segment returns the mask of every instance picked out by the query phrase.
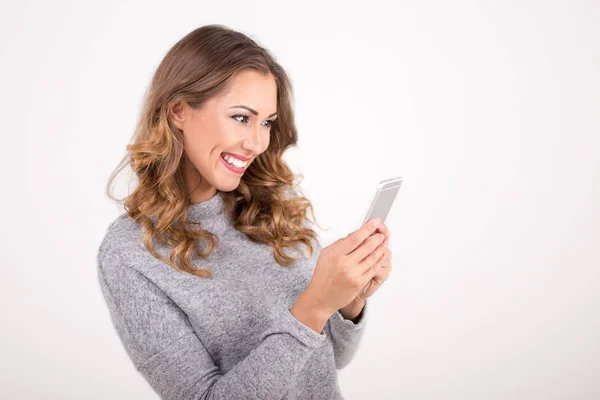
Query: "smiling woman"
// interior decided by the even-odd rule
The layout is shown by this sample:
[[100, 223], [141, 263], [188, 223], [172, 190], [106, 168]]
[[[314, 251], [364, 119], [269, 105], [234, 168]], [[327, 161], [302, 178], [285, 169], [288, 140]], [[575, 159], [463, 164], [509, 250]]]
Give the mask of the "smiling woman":
[[[209, 99], [199, 108], [192, 108], [185, 99], [175, 104], [171, 110], [171, 118], [175, 126], [182, 132], [186, 154], [186, 161], [183, 171], [187, 189], [192, 203], [198, 203], [214, 196], [217, 189], [228, 193], [239, 186], [241, 176], [254, 159], [265, 151], [269, 145], [272, 123], [277, 112], [268, 112], [277, 108], [277, 84], [273, 74], [251, 69], [246, 69], [236, 73], [230, 78], [222, 93]], [[238, 103], [252, 104], [253, 108]], [[246, 110], [245, 114], [238, 114], [242, 110]], [[227, 159], [222, 156], [228, 154]]]
[[[137, 369], [162, 399], [342, 399], [335, 370], [347, 366], [357, 349], [368, 313], [368, 305], [354, 303], [342, 314], [333, 307], [321, 310], [305, 295], [321, 250], [317, 237], [311, 203], [295, 189], [295, 176], [282, 158], [285, 151], [298, 143], [292, 108], [292, 87], [284, 70], [265, 49], [243, 34], [216, 24], [196, 29], [177, 42], [160, 63], [149, 88], [144, 107], [126, 158], [138, 179], [138, 186], [124, 199], [125, 212], [110, 224], [98, 252], [98, 280], [120, 340]], [[109, 183], [126, 164], [112, 173]]]
[[[144, 244], [153, 255], [174, 267], [200, 277], [210, 277], [209, 269], [193, 269], [191, 262], [196, 242], [208, 241], [207, 251], [197, 253], [204, 258], [216, 248], [216, 236], [185, 219], [190, 206], [210, 199], [219, 192], [224, 198], [224, 206], [239, 231], [245, 233], [254, 240], [272, 246], [277, 262], [285, 266], [296, 261], [282, 250], [304, 244], [313, 252], [311, 241], [316, 238], [316, 232], [304, 225], [311, 203], [305, 197], [285, 198], [294, 188], [296, 177], [282, 157], [287, 148], [297, 145], [297, 133], [292, 110], [292, 86], [286, 73], [269, 52], [247, 36], [222, 26], [210, 25], [196, 29], [173, 46], [158, 66], [145, 100], [144, 109], [131, 144], [127, 146], [129, 152], [108, 182], [107, 189], [110, 198], [110, 183], [129, 162], [139, 181], [138, 187], [123, 201], [128, 216], [144, 227]], [[153, 249], [152, 242], [169, 244], [173, 249], [169, 257], [162, 257]]]

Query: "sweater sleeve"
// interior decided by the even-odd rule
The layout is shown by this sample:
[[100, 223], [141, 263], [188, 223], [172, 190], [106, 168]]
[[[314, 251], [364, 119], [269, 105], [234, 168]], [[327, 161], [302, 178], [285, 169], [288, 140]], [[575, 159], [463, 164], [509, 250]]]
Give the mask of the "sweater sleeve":
[[175, 304], [165, 293], [143, 274], [131, 267], [110, 261], [105, 262], [98, 256], [98, 280], [109, 310], [110, 316], [120, 340], [136, 369], [162, 399], [282, 399], [305, 364], [312, 351], [322, 345], [326, 339], [326, 332], [318, 333], [295, 318], [288, 309], [283, 310], [273, 324], [262, 333], [260, 344], [246, 357], [225, 374], [216, 366], [207, 350], [191, 325], [184, 311]]
[[[354, 357], [361, 341], [369, 312], [368, 299], [367, 299], [359, 318], [356, 324], [350, 320], [345, 319], [339, 311], [336, 311], [329, 319], [325, 326], [325, 331], [330, 337], [333, 344], [336, 369], [342, 369], [348, 365]], [[291, 197], [304, 196], [298, 188], [290, 189]], [[307, 217], [303, 223], [304, 226], [314, 230], [315, 226]], [[316, 247], [316, 251], [319, 255], [323, 248], [318, 238], [314, 243]]]
[[344, 318], [338, 309], [329, 319], [326, 325], [326, 334], [330, 335], [333, 345], [336, 369], [342, 369], [348, 365], [352, 360], [360, 345], [369, 312], [369, 301], [367, 298], [364, 305], [358, 320], [356, 324], [350, 320]]

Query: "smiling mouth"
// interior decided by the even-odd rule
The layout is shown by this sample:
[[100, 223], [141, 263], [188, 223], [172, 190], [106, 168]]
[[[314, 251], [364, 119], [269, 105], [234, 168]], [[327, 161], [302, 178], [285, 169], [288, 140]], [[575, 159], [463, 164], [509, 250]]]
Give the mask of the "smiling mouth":
[[244, 172], [247, 167], [248, 167], [249, 163], [245, 163], [245, 165], [240, 167], [234, 165], [229, 163], [225, 158], [223, 152], [220, 156], [220, 157], [225, 166], [231, 171], [236, 173], [240, 173]]

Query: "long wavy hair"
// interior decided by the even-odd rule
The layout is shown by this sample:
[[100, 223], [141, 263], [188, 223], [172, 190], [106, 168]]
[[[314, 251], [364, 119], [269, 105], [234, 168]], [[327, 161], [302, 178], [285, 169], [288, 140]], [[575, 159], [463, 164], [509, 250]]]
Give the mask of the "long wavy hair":
[[[192, 263], [193, 254], [206, 258], [218, 245], [218, 236], [200, 228], [200, 223], [187, 221], [187, 210], [191, 203], [184, 179], [183, 168], [185, 157], [182, 132], [170, 121], [170, 110], [177, 102], [185, 100], [197, 110], [209, 99], [222, 92], [233, 75], [246, 69], [272, 74], [276, 80], [278, 117], [272, 125], [269, 147], [249, 165], [236, 189], [230, 192], [222, 192], [225, 210], [235, 229], [247, 235], [252, 241], [273, 246], [274, 259], [282, 266], [288, 266], [298, 259], [283, 253], [283, 248], [296, 248], [300, 242], [307, 246], [309, 257], [314, 253], [311, 239], [318, 240], [317, 235], [305, 219], [318, 226], [311, 202], [305, 196], [290, 196], [289, 193], [301, 193], [294, 181], [296, 176], [281, 157], [289, 147], [297, 145], [297, 133], [292, 106], [293, 94], [291, 82], [284, 70], [270, 53], [246, 35], [221, 25], [207, 25], [195, 29], [180, 40], [169, 50], [159, 65], [145, 94], [141, 113], [125, 156], [110, 177], [106, 189], [109, 198], [123, 205], [129, 217], [142, 224], [144, 245], [152, 255], [179, 270], [201, 277], [211, 277], [210, 270], [193, 268]], [[139, 183], [128, 196], [120, 200], [112, 197], [110, 187], [115, 177], [129, 163]], [[153, 241], [168, 245], [172, 250], [168, 259], [154, 250]], [[198, 246], [206, 241], [207, 246]]]

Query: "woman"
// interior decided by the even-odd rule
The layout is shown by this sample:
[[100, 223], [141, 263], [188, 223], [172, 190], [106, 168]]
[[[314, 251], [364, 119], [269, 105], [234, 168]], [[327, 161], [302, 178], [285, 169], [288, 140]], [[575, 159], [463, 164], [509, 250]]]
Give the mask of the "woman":
[[335, 371], [351, 362], [364, 329], [368, 306], [366, 300], [391, 273], [388, 228], [370, 223], [322, 250], [306, 211], [313, 205], [295, 189], [294, 175], [282, 158], [284, 151], [298, 142], [292, 109], [292, 87], [285, 72], [272, 56], [249, 37], [218, 24], [197, 28], [176, 43], [161, 62], [153, 78], [127, 158], [138, 180], [137, 188], [123, 201], [126, 211], [109, 226], [98, 253], [98, 280], [119, 338], [136, 368], [163, 399], [342, 399]]

